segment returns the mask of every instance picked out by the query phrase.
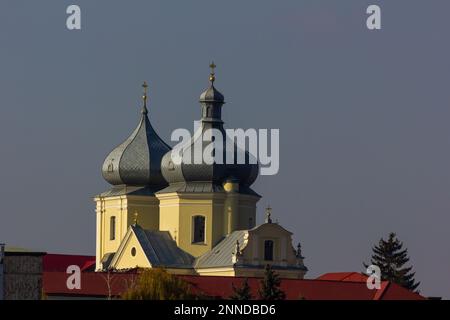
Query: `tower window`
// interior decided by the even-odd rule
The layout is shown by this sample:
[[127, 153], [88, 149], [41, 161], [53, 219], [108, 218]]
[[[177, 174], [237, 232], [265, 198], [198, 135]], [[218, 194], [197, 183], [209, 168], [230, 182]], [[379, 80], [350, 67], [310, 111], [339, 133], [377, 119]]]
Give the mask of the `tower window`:
[[266, 240], [264, 243], [264, 260], [269, 261], [273, 261], [273, 241], [271, 240]]
[[116, 217], [114, 216], [113, 215], [110, 219], [110, 240], [115, 240], [116, 236], [115, 232], [116, 230]]
[[193, 219], [193, 243], [204, 243], [205, 241], [205, 217], [203, 216], [194, 216]]

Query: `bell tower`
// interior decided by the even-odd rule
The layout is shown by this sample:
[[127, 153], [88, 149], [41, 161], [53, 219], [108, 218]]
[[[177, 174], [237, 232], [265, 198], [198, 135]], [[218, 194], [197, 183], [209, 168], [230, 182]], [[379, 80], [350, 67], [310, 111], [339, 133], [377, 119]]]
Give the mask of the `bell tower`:
[[139, 222], [142, 227], [149, 230], [159, 230], [159, 202], [154, 193], [168, 185], [162, 176], [160, 166], [162, 156], [171, 149], [157, 134], [149, 121], [147, 105], [147, 92], [148, 84], [144, 82], [143, 89], [141, 117], [137, 127], [131, 135], [108, 155], [103, 163], [102, 174], [105, 180], [112, 185], [111, 189], [98, 195], [94, 199], [96, 203], [96, 270], [102, 269], [102, 260], [106, 260], [116, 252], [129, 227], [133, 222], [137, 213], [139, 216]]
[[[236, 230], [248, 229], [255, 226], [256, 212], [256, 204], [260, 197], [249, 186], [256, 180], [258, 173], [258, 164], [251, 164], [249, 160], [250, 156], [246, 151], [246, 162], [240, 165], [235, 158], [233, 163], [226, 163], [227, 151], [236, 152], [237, 145], [227, 146], [226, 135], [221, 116], [224, 103], [224, 97], [215, 87], [215, 63], [210, 64], [209, 87], [200, 95], [201, 115], [200, 126], [189, 141], [183, 147], [182, 161], [174, 161], [174, 154], [170, 151], [164, 155], [161, 165], [161, 171], [169, 186], [155, 194], [160, 202], [160, 209], [159, 230], [168, 231], [181, 249], [196, 257], [210, 250], [227, 235]], [[212, 143], [204, 137], [214, 130], [221, 133], [220, 137], [215, 137], [215, 142], [222, 138], [221, 143], [215, 143], [214, 154], [221, 154], [223, 161], [219, 162], [208, 163], [203, 159], [199, 162], [184, 160], [189, 159], [195, 159], [196, 148], [200, 147], [202, 153]], [[185, 157], [189, 152], [191, 156]]]

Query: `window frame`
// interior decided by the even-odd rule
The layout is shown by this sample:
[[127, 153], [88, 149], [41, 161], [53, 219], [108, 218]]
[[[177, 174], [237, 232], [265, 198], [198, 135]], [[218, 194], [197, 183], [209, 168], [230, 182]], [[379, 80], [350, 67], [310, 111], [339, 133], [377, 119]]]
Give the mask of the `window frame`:
[[116, 216], [111, 216], [110, 219], [109, 223], [110, 223], [110, 241], [112, 241], [116, 240]]
[[[273, 240], [267, 239], [268, 240], [264, 240], [264, 261], [274, 261], [274, 246], [275, 244]], [[270, 247], [270, 251], [269, 252], [268, 247]], [[268, 259], [269, 258], [271, 259]]]
[[[206, 244], [206, 216], [204, 215], [198, 214], [193, 216], [192, 217], [191, 223], [192, 227], [191, 228], [192, 232], [192, 236], [191, 243], [193, 244], [197, 244], [201, 245], [202, 244]], [[203, 221], [203, 240], [200, 241], [196, 241], [196, 220], [201, 218]]]

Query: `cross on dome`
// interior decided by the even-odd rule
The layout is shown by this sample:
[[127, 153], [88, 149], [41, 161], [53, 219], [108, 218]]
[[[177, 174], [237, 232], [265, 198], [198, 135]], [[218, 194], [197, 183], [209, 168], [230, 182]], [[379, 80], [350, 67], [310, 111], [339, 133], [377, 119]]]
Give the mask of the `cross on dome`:
[[271, 217], [272, 213], [272, 209], [269, 204], [266, 209], [266, 217], [265, 222], [268, 223], [272, 223], [272, 219]]
[[211, 70], [210, 76], [209, 79], [212, 84], [214, 83], [215, 79], [215, 70], [216, 66], [213, 61], [212, 61], [210, 65], [209, 66]]

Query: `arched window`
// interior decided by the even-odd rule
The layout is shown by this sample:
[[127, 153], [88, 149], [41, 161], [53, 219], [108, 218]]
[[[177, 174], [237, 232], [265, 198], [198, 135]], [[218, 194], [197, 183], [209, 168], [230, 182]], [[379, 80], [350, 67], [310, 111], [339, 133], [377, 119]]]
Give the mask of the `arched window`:
[[116, 234], [115, 236], [116, 222], [116, 217], [114, 216], [113, 215], [110, 219], [110, 240], [115, 240]]
[[273, 241], [271, 240], [266, 240], [264, 243], [264, 260], [269, 261], [273, 261]]
[[204, 243], [205, 241], [205, 217], [203, 216], [194, 216], [193, 219], [193, 243]]

